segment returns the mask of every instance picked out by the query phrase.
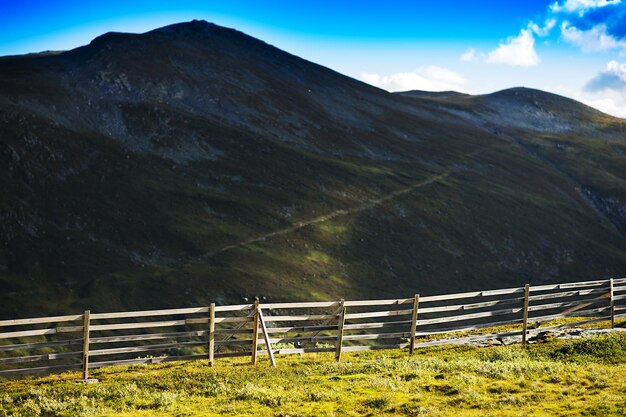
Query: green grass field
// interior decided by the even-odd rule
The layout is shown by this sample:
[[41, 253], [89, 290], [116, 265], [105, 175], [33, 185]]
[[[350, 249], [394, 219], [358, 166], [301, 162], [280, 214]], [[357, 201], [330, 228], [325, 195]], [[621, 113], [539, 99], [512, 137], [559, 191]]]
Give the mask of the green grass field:
[[78, 372], [27, 379], [0, 381], [0, 416], [205, 416], [220, 415], [299, 416], [542, 416], [549, 415], [626, 416], [626, 335], [609, 335], [569, 341], [557, 340], [524, 348], [518, 345], [485, 348], [467, 347], [451, 347], [420, 349], [411, 357], [404, 351], [382, 351], [343, 355], [341, 363], [336, 363], [331, 354], [278, 357], [278, 368], [272, 369], [265, 358], [256, 366], [248, 365], [248, 358], [218, 361], [211, 369], [206, 361], [108, 368], [93, 372], [99, 383], [82, 384]]

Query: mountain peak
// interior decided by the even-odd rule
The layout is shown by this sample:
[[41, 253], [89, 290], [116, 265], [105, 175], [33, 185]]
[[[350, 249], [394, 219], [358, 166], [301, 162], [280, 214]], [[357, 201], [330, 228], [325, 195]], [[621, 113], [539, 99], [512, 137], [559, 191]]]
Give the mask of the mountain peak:
[[[152, 30], [145, 34], [184, 34], [186, 35], [202, 33], [213, 31], [217, 29], [225, 29], [204, 20], [195, 20], [173, 24]], [[133, 37], [139, 36], [139, 34], [119, 32], [108, 32], [93, 39], [90, 44], [94, 45], [110, 43], [117, 43]]]
[[417, 97], [424, 98], [433, 98], [452, 97], [467, 96], [468, 94], [463, 93], [451, 90], [443, 91], [434, 91], [412, 90], [397, 92], [395, 94], [407, 96]]
[[501, 106], [505, 103], [510, 103], [516, 106], [528, 106], [545, 110], [549, 110], [555, 113], [565, 113], [569, 119], [573, 115], [579, 117], [582, 115], [600, 115], [599, 111], [573, 99], [549, 92], [532, 88], [522, 87], [513, 87], [482, 96], [488, 102], [497, 106]]
[[506, 89], [500, 90], [486, 95], [492, 96], [526, 98], [528, 99], [544, 97], [565, 98], [556, 94], [545, 91], [527, 87], [512, 87]]
[[197, 20], [195, 19], [190, 21], [177, 23], [166, 26], [153, 30], [147, 33], [182, 33], [199, 32], [203, 32], [209, 30], [213, 31], [217, 28], [221, 28], [219, 26], [213, 23], [208, 22], [205, 20]]

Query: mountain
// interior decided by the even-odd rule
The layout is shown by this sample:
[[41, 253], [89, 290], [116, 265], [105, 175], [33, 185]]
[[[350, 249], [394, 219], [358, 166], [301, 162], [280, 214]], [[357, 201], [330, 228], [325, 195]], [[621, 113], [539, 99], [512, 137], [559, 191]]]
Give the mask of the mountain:
[[612, 276], [626, 272], [626, 122], [562, 97], [535, 90], [517, 88], [483, 96], [455, 94], [388, 93], [282, 51], [242, 33], [197, 20], [138, 34], [107, 33], [72, 51], [0, 58], [0, 317], [10, 317], [93, 310], [156, 308], [241, 301], [256, 296], [269, 300], [302, 300], [400, 296]]

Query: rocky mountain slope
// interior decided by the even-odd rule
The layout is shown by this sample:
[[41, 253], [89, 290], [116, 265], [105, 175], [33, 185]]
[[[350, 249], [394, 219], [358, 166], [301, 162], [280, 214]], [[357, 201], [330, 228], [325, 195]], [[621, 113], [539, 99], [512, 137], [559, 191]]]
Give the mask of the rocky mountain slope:
[[605, 115], [572, 100], [539, 91], [517, 88], [483, 96], [454, 94], [388, 93], [289, 54], [239, 32], [196, 20], [140, 34], [107, 33], [83, 47], [61, 53], [0, 58], [0, 317], [77, 311], [88, 305], [94, 310], [133, 309], [234, 301], [257, 295], [275, 300], [381, 297], [580, 279], [626, 274], [626, 121]]

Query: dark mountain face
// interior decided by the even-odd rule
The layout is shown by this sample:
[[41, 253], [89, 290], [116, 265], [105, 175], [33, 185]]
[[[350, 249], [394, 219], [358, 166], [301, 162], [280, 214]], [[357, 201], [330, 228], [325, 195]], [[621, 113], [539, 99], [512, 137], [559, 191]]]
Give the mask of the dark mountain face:
[[260, 294], [271, 299], [326, 299], [391, 296], [599, 277], [626, 272], [626, 124], [573, 101], [536, 90], [512, 89], [486, 96], [451, 94], [390, 94], [291, 55], [234, 30], [196, 21], [162, 28], [142, 35], [109, 33], [71, 52], [0, 58], [0, 316], [54, 313], [83, 309], [147, 308], [231, 301]]

